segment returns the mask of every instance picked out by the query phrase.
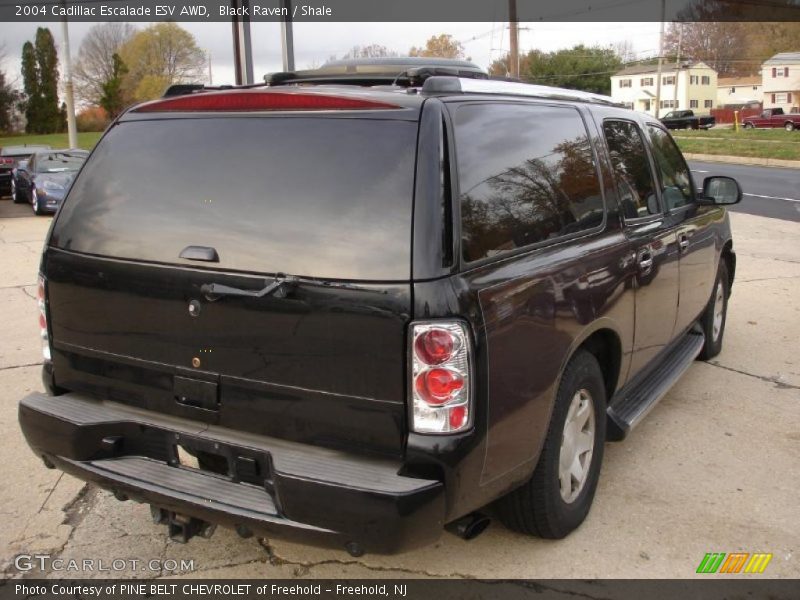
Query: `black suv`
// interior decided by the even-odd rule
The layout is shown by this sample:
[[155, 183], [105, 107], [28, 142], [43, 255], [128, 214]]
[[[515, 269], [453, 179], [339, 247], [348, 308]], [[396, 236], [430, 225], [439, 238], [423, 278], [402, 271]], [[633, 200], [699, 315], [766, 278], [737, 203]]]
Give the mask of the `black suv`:
[[297, 85], [289, 75], [260, 87], [189, 91], [131, 108], [110, 127], [76, 178], [55, 220], [44, 251], [39, 288], [46, 394], [32, 393], [19, 403], [19, 421], [30, 445], [46, 464], [111, 490], [120, 498], [148, 502], [176, 540], [211, 532], [214, 524], [344, 546], [350, 553], [399, 551], [434, 541], [447, 523], [469, 538], [488, 522], [476, 511], [492, 503], [509, 528], [550, 538], [564, 537], [585, 519], [595, 493], [606, 439], [622, 439], [694, 361], [720, 352], [735, 262], [726, 205], [740, 200], [739, 185], [728, 178], [708, 178], [699, 194], [680, 151], [660, 122], [590, 94], [517, 83], [415, 73], [407, 85]]

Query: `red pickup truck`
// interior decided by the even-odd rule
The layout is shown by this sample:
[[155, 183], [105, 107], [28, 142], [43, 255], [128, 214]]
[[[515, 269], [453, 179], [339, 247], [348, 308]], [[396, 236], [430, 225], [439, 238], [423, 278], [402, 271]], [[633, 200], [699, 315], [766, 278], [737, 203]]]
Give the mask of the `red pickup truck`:
[[745, 117], [742, 124], [745, 129], [760, 128], [775, 128], [782, 127], [788, 131], [800, 129], [800, 113], [784, 113], [782, 108], [765, 109], [760, 116]]

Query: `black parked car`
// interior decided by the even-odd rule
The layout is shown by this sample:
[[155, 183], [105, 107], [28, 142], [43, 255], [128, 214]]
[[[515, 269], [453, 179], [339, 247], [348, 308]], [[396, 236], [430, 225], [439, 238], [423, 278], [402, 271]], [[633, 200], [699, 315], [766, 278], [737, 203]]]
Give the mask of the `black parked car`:
[[12, 195], [13, 181], [13, 172], [20, 161], [26, 160], [35, 152], [42, 150], [49, 150], [51, 146], [43, 145], [23, 145], [21, 146], [7, 146], [0, 149], [0, 196], [8, 195]]
[[726, 205], [740, 200], [739, 186], [729, 178], [709, 177], [697, 195], [689, 168], [662, 123], [591, 94], [515, 83], [431, 75], [419, 87], [296, 86], [288, 73], [273, 87], [200, 90], [135, 106], [110, 127], [74, 183], [46, 242], [39, 285], [46, 394], [30, 393], [19, 405], [19, 420], [29, 444], [44, 463], [151, 506], [176, 540], [210, 534], [214, 524], [341, 545], [351, 552], [394, 552], [435, 541], [446, 523], [470, 538], [488, 523], [477, 511], [495, 501], [499, 515], [513, 529], [550, 538], [564, 537], [587, 517], [597, 484], [606, 439], [622, 439], [698, 357], [706, 359], [720, 352], [735, 263]]
[[35, 215], [56, 212], [75, 176], [89, 155], [87, 151], [77, 149], [40, 151], [35, 153], [26, 161], [20, 161], [15, 170], [12, 182], [12, 200], [17, 203], [29, 202]]

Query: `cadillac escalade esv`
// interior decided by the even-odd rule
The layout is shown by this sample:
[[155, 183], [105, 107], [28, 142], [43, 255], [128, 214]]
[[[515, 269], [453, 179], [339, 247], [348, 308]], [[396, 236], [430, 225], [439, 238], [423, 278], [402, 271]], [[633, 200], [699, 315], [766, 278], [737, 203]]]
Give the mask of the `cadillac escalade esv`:
[[285, 74], [269, 86], [192, 90], [133, 107], [111, 125], [77, 176], [53, 224], [42, 257], [38, 292], [46, 393], [30, 393], [19, 404], [19, 421], [29, 444], [45, 464], [152, 507], [154, 518], [182, 541], [224, 524], [245, 535], [262, 532], [343, 547], [353, 554], [397, 552], [434, 541], [448, 524], [469, 538], [487, 524], [480, 511], [489, 504], [509, 528], [549, 538], [564, 537], [587, 517], [597, 485], [605, 441], [623, 439], [696, 359], [720, 352], [736, 263], [725, 205], [739, 201], [742, 192], [731, 178], [708, 177], [699, 194], [686, 163], [663, 124], [594, 94], [434, 73], [387, 81], [313, 80]]

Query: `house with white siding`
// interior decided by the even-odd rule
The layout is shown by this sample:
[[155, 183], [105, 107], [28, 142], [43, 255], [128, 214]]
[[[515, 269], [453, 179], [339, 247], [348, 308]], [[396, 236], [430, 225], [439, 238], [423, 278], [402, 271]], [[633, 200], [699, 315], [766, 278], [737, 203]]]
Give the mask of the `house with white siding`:
[[[660, 109], [657, 116], [662, 116], [673, 109], [691, 109], [698, 115], [706, 115], [716, 106], [717, 96], [717, 72], [703, 62], [685, 62], [678, 64], [663, 64], [661, 76]], [[656, 116], [657, 72], [657, 65], [637, 65], [623, 69], [611, 76], [611, 97], [630, 108]]]
[[783, 52], [775, 55], [762, 64], [762, 76], [764, 100], [763, 108], [773, 108], [780, 107], [786, 112], [800, 112], [800, 98], [800, 52]]
[[716, 107], [723, 108], [737, 108], [749, 106], [755, 104], [761, 104], [763, 101], [763, 85], [761, 75], [756, 76], [738, 77], [727, 77], [718, 79]]

